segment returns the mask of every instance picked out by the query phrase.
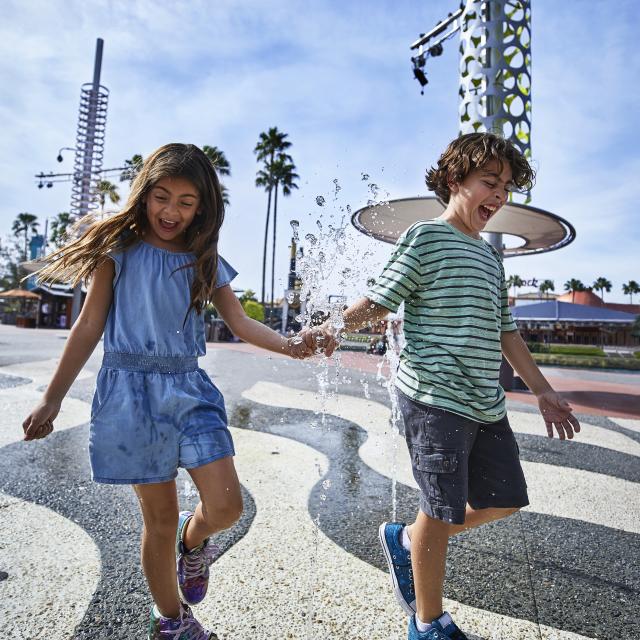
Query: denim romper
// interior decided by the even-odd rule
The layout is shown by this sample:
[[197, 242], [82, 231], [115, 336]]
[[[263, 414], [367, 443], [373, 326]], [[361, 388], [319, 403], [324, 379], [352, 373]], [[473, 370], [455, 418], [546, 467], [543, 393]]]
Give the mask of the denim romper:
[[[198, 357], [205, 354], [204, 317], [192, 310], [184, 320], [190, 301], [192, 268], [177, 270], [182, 266], [194, 261], [193, 254], [171, 252], [141, 241], [123, 252], [110, 254], [115, 264], [113, 300], [104, 330], [104, 359], [97, 377], [96, 391], [92, 403], [89, 447], [93, 479], [98, 482], [116, 484], [136, 484], [166, 482], [176, 477], [178, 467], [194, 468], [234, 454], [233, 442], [228, 428], [223, 396], [203, 370], [198, 367]], [[216, 288], [228, 285], [238, 273], [225, 261], [219, 257]]]

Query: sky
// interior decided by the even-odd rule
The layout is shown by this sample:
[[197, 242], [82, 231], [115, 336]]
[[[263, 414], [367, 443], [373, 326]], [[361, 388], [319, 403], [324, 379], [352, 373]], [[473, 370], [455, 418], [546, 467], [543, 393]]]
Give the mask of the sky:
[[[74, 147], [81, 84], [91, 81], [96, 37], [105, 39], [101, 83], [110, 89], [104, 167], [117, 167], [134, 154], [146, 156], [163, 143], [179, 141], [219, 146], [231, 164], [232, 176], [224, 179], [231, 199], [221, 234], [220, 252], [238, 271], [237, 288], [259, 291], [267, 195], [253, 184], [258, 166], [253, 151], [260, 133], [274, 126], [288, 134], [300, 188], [279, 201], [275, 296], [281, 295], [287, 277], [291, 219], [299, 219], [303, 234], [317, 231], [316, 220], [337, 225], [349, 206], [353, 212], [372, 199], [371, 182], [391, 199], [427, 195], [423, 174], [458, 132], [458, 37], [446, 43], [443, 56], [427, 61], [428, 84], [423, 95], [412, 75], [409, 44], [457, 7], [456, 0], [335, 0], [240, 0], [192, 1], [4, 0], [0, 32], [0, 191], [0, 237], [6, 237], [18, 212], [31, 212], [43, 221], [69, 209], [70, 182], [38, 190], [35, 173], [72, 171], [73, 152], [64, 153], [64, 163], [55, 162], [60, 147]], [[627, 302], [621, 283], [640, 279], [638, 200], [640, 195], [639, 104], [640, 51], [635, 43], [640, 22], [635, 0], [565, 2], [532, 0], [532, 156], [538, 175], [531, 204], [567, 219], [577, 230], [577, 239], [568, 247], [547, 254], [506, 259], [505, 271], [526, 279], [552, 279], [558, 293], [569, 278], [579, 278], [586, 286], [602, 275], [614, 284], [605, 301]], [[351, 296], [364, 290], [367, 277], [377, 275], [392, 248], [347, 228], [347, 255], [333, 258], [356, 264], [346, 290]], [[315, 203], [320, 194], [327, 200], [322, 208]], [[128, 184], [118, 184], [124, 200]]]

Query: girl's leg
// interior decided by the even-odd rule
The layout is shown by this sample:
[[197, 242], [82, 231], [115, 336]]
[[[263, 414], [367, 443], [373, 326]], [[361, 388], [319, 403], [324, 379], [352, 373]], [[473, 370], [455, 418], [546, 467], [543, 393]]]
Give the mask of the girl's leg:
[[144, 522], [141, 555], [143, 568], [153, 599], [163, 617], [176, 618], [180, 616], [180, 605], [176, 581], [175, 542], [178, 519], [178, 501], [175, 480], [170, 482], [133, 485], [140, 503]]
[[204, 539], [216, 532], [230, 527], [239, 519], [243, 508], [240, 486], [233, 461], [233, 457], [229, 456], [188, 471], [198, 490], [201, 500], [195, 509], [194, 516], [188, 520], [183, 536], [183, 541], [187, 549], [192, 549], [202, 543]]

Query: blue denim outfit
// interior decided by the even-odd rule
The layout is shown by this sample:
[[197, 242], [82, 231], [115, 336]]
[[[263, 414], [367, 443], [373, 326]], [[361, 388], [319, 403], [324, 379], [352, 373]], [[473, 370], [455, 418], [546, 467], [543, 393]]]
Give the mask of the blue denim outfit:
[[[93, 479], [98, 482], [116, 484], [135, 484], [165, 482], [177, 477], [177, 467], [194, 468], [234, 454], [233, 442], [228, 428], [223, 396], [203, 370], [199, 368], [197, 358], [205, 354], [204, 317], [189, 309], [193, 268], [179, 269], [195, 260], [192, 254], [171, 252], [141, 241], [123, 252], [110, 254], [115, 264], [113, 300], [104, 331], [104, 359], [99, 373], [91, 411], [90, 452]], [[228, 285], [238, 273], [225, 261], [219, 257], [216, 288]]]

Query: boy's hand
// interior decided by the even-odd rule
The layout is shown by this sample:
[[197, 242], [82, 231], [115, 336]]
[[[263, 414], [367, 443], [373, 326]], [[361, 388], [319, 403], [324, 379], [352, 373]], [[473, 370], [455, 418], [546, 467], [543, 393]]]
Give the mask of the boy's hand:
[[42, 401], [30, 414], [23, 423], [23, 430], [25, 434], [24, 440], [26, 441], [43, 438], [49, 435], [53, 430], [53, 422], [57, 416], [60, 410], [60, 403]]
[[326, 357], [331, 356], [337, 345], [334, 329], [329, 324], [325, 323], [319, 326], [309, 329], [305, 329], [299, 334], [309, 349], [314, 353], [323, 352]]
[[553, 439], [553, 426], [555, 426], [559, 439], [564, 440], [565, 438], [572, 439], [575, 433], [580, 432], [580, 425], [578, 420], [573, 416], [571, 407], [559, 394], [552, 390], [539, 394], [537, 398], [540, 411], [545, 421], [548, 437]]

